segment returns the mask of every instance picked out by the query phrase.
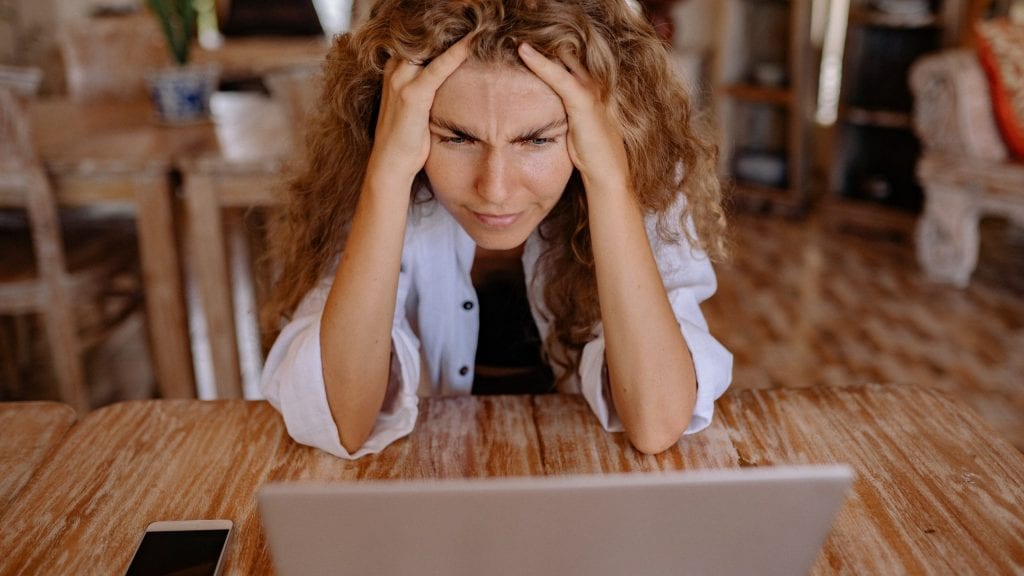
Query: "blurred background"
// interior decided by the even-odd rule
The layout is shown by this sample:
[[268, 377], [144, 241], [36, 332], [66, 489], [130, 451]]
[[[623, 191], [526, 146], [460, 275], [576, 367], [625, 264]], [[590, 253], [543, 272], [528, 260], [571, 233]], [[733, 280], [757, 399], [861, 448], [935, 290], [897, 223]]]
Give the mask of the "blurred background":
[[[650, 0], [637, 3], [669, 47], [673, 65], [692, 95], [698, 121], [717, 140], [733, 235], [733, 257], [717, 265], [720, 292], [703, 306], [713, 331], [736, 356], [734, 387], [853, 386], [868, 383], [939, 388], [963, 399], [1020, 449], [1024, 445], [1024, 167], [1013, 134], [1021, 141], [1024, 0]], [[0, 197], [0, 400], [60, 399], [84, 410], [122, 399], [178, 396], [259, 398], [258, 377], [267, 343], [261, 340], [257, 309], [274, 277], [274, 265], [264, 257], [280, 195], [280, 172], [300, 157], [304, 113], [315, 94], [318, 65], [332, 38], [364, 20], [369, 2], [333, 0], [196, 0], [185, 15], [184, 43], [174, 51], [172, 13], [157, 17], [168, 3], [125, 0], [0, 0], [0, 84], [15, 96], [4, 100], [4, 145], [0, 145], [0, 184], [18, 191]], [[195, 116], [169, 117], [181, 104], [154, 104], [156, 71], [184, 69], [208, 90]]]

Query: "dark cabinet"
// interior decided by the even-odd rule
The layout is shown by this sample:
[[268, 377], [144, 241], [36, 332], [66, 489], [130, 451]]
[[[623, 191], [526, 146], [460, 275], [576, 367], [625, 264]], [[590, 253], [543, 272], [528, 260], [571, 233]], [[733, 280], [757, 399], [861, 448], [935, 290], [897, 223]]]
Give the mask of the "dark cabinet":
[[908, 70], [920, 57], [957, 42], [963, 7], [961, 0], [851, 0], [846, 30], [837, 120], [834, 127], [829, 202], [830, 213], [843, 219], [890, 222], [891, 218], [880, 218], [874, 213], [881, 209], [912, 216], [921, 210], [923, 194], [915, 179], [915, 168], [920, 152], [920, 145], [913, 131], [911, 120], [913, 101], [908, 82]]

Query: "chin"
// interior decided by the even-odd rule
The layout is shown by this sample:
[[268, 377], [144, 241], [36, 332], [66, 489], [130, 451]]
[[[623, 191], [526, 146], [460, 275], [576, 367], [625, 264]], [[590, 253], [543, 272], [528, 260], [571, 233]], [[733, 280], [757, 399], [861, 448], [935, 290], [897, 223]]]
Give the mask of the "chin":
[[497, 228], [480, 224], [476, 219], [469, 217], [459, 222], [460, 225], [479, 247], [489, 250], [509, 250], [517, 248], [523, 244], [532, 232], [533, 228], [530, 222], [519, 222], [515, 225], [503, 228]]
[[529, 234], [515, 234], [509, 233], [503, 234], [485, 233], [475, 230], [469, 230], [464, 227], [467, 233], [474, 241], [476, 245], [487, 250], [509, 250], [517, 248], [525, 242]]

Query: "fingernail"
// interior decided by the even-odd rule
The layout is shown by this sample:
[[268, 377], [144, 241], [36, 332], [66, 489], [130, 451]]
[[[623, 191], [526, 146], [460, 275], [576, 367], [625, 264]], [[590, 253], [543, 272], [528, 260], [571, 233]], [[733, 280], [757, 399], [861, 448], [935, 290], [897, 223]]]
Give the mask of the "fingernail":
[[520, 51], [525, 54], [530, 55], [534, 55], [537, 53], [535, 49], [527, 43], [524, 42], [519, 45]]

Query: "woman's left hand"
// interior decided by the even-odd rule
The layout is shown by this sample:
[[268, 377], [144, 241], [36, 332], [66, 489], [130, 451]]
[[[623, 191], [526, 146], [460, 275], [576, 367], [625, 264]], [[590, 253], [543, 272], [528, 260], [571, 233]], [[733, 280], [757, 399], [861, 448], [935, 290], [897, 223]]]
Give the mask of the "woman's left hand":
[[582, 177], [587, 198], [589, 226], [612, 401], [632, 444], [646, 453], [659, 453], [676, 442], [689, 424], [696, 398], [696, 376], [692, 358], [669, 301], [645, 229], [644, 216], [632, 187], [622, 128], [609, 102], [603, 102], [591, 76], [576, 58], [562, 56], [556, 61], [545, 57], [523, 43], [518, 52], [528, 67], [559, 95], [567, 113], [569, 126], [568, 153]]
[[557, 61], [549, 59], [528, 44], [524, 43], [519, 46], [519, 55], [530, 70], [548, 85], [561, 99], [568, 118], [568, 151], [573, 164], [579, 171], [585, 184], [599, 182], [605, 185], [620, 185], [628, 189], [630, 183], [628, 161], [619, 123], [611, 113], [608, 103], [602, 101], [589, 73], [576, 58], [569, 55], [563, 56]]

